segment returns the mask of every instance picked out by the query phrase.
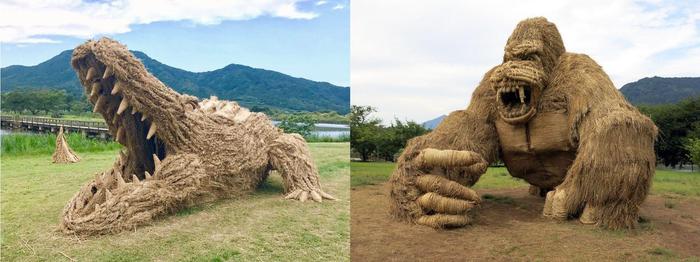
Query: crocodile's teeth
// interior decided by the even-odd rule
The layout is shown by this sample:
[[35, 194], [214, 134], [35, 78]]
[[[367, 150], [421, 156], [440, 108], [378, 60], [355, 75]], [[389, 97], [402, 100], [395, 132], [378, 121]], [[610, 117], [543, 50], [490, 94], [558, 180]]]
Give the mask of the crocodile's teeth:
[[120, 114], [125, 111], [128, 106], [128, 102], [126, 98], [123, 98], [118, 108], [117, 113], [118, 114]]
[[97, 112], [102, 106], [104, 102], [103, 96], [99, 96], [96, 102], [94, 107], [93, 112]]
[[157, 127], [156, 123], [151, 123], [151, 125], [148, 131], [147, 136], [146, 138], [149, 139], [154, 135], [157, 129]]
[[142, 122], [146, 120], [146, 118], [147, 118], [145, 114], [142, 114], [141, 120]]
[[126, 184], [126, 183], [120, 173], [116, 172], [114, 173], [117, 178], [118, 186], [122, 186]]
[[524, 104], [525, 102], [525, 94], [524, 87], [520, 86], [518, 88], [520, 101]]
[[161, 166], [161, 161], [156, 154], [152, 154], [155, 168], [154, 169], [154, 174], [155, 174], [159, 173]]
[[91, 91], [90, 96], [92, 98], [96, 96], [99, 92], [101, 88], [102, 87], [98, 84], [100, 83], [94, 83], [98, 85], [93, 85], [93, 87]]
[[98, 82], [96, 82], [91, 85], [90, 96], [94, 96], [98, 91], [99, 93], [100, 87], [101, 89], [101, 84]]
[[121, 150], [119, 151], [120, 159], [125, 161], [127, 156], [126, 155], [123, 150]]
[[137, 111], [135, 107], [132, 107], [131, 114], [132, 115], [134, 115]]
[[152, 175], [147, 171], [144, 172], [145, 176], [145, 180], [150, 180], [152, 177]]
[[124, 132], [122, 127], [119, 127], [116, 134], [115, 139], [115, 141], [119, 142], [123, 141], [122, 137], [124, 133]]
[[112, 76], [113, 75], [113, 71], [111, 67], [106, 67], [105, 71], [102, 77], [104, 79], [105, 79]]
[[139, 184], [140, 182], [140, 181], [136, 175], [134, 174], [132, 174], [132, 182], [135, 183]]
[[90, 67], [87, 72], [86, 75], [86, 80], [88, 81], [92, 81], [94, 77], [95, 77], [97, 73], [95, 68], [94, 67]]
[[114, 84], [114, 87], [112, 89], [111, 94], [114, 95], [121, 91], [122, 82], [118, 81]]

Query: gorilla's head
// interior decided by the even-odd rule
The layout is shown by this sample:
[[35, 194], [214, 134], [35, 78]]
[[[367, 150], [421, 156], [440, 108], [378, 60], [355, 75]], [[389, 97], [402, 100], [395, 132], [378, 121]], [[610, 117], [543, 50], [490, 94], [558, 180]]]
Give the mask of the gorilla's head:
[[519, 23], [509, 38], [505, 48], [503, 63], [495, 69], [490, 79], [497, 94], [497, 100], [498, 110], [502, 119], [507, 122], [513, 124], [525, 123], [535, 115], [539, 96], [547, 85], [548, 79], [559, 58], [565, 51], [561, 37], [555, 25], [544, 18], [539, 17], [524, 20]]

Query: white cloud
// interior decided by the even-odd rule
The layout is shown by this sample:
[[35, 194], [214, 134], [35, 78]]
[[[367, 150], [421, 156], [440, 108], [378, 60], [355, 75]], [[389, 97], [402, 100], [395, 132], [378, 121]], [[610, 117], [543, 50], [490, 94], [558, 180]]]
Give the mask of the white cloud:
[[188, 20], [198, 24], [208, 25], [217, 24], [225, 20], [244, 20], [251, 19], [261, 16], [269, 16], [293, 19], [312, 19], [316, 17], [316, 13], [298, 10], [296, 4], [300, 0], [268, 0], [264, 1], [248, 0], [233, 0], [227, 1], [205, 0], [199, 1], [177, 0], [153, 0], [149, 1], [129, 0], [120, 0], [89, 2], [74, 0], [42, 1], [38, 0], [0, 1], [0, 9], [3, 13], [0, 17], [0, 40], [4, 43], [49, 43], [56, 42], [50, 36], [67, 36], [83, 38], [88, 38], [102, 34], [113, 34], [129, 32], [132, 24], [145, 24], [161, 21], [171, 21]]
[[318, 1], [314, 4], [317, 6], [320, 6], [328, 3], [327, 1], [321, 0], [322, 1]]
[[674, 2], [662, 1], [644, 2], [631, 0], [615, 1], [602, 0], [580, 1], [433, 1], [428, 5], [404, 1], [371, 1], [355, 0], [351, 8], [351, 70], [352, 104], [376, 106], [379, 110], [378, 116], [387, 122], [395, 117], [422, 122], [467, 106], [471, 94], [485, 72], [501, 62], [505, 42], [517, 23], [527, 17], [544, 16], [557, 25], [568, 51], [588, 54], [604, 68], [618, 88], [627, 83], [649, 76], [700, 76], [700, 2]]
[[345, 8], [345, 6], [341, 4], [337, 4], [331, 9], [334, 10], [340, 10]]

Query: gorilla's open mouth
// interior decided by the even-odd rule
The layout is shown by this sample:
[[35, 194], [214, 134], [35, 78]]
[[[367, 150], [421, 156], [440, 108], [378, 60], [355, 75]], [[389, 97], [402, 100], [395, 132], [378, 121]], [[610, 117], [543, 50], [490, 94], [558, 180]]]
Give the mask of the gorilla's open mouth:
[[502, 87], [497, 90], [498, 104], [502, 117], [509, 119], [515, 119], [524, 116], [529, 113], [532, 108], [531, 104], [532, 100], [532, 88], [528, 85], [517, 85], [513, 86], [508, 86]]
[[85, 91], [89, 96], [89, 100], [94, 106], [94, 111], [102, 115], [108, 126], [109, 132], [116, 141], [124, 146], [126, 153], [118, 160], [119, 164], [114, 166], [116, 170], [128, 182], [138, 182], [133, 179], [143, 180], [148, 176], [156, 174], [156, 162], [165, 158], [167, 154], [167, 144], [157, 138], [157, 123], [149, 117], [146, 108], [141, 103], [137, 103], [138, 90], [126, 90], [135, 88], [121, 82], [107, 66], [92, 55], [88, 55], [79, 61], [74, 61], [80, 69], [80, 76], [83, 80]]

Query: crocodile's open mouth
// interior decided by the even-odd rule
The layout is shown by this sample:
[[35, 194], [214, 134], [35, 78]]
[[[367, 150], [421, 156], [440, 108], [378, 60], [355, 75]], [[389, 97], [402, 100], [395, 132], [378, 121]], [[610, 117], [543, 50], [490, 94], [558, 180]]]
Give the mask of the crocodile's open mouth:
[[522, 84], [514, 85], [504, 86], [497, 89], [498, 108], [503, 118], [512, 120], [520, 118], [529, 114], [534, 110], [533, 103], [533, 90], [530, 85]]
[[148, 117], [148, 112], [139, 107], [137, 100], [138, 90], [127, 90], [130, 86], [119, 81], [112, 70], [90, 53], [82, 59], [74, 62], [79, 69], [79, 75], [83, 82], [84, 89], [94, 107], [94, 111], [102, 115], [108, 126], [109, 132], [116, 141], [125, 147], [125, 154], [121, 156], [120, 165], [115, 167], [125, 180], [133, 182], [134, 177], [142, 180], [156, 172], [156, 162], [167, 157], [167, 144], [158, 138], [157, 133], [158, 129], [155, 120]]

